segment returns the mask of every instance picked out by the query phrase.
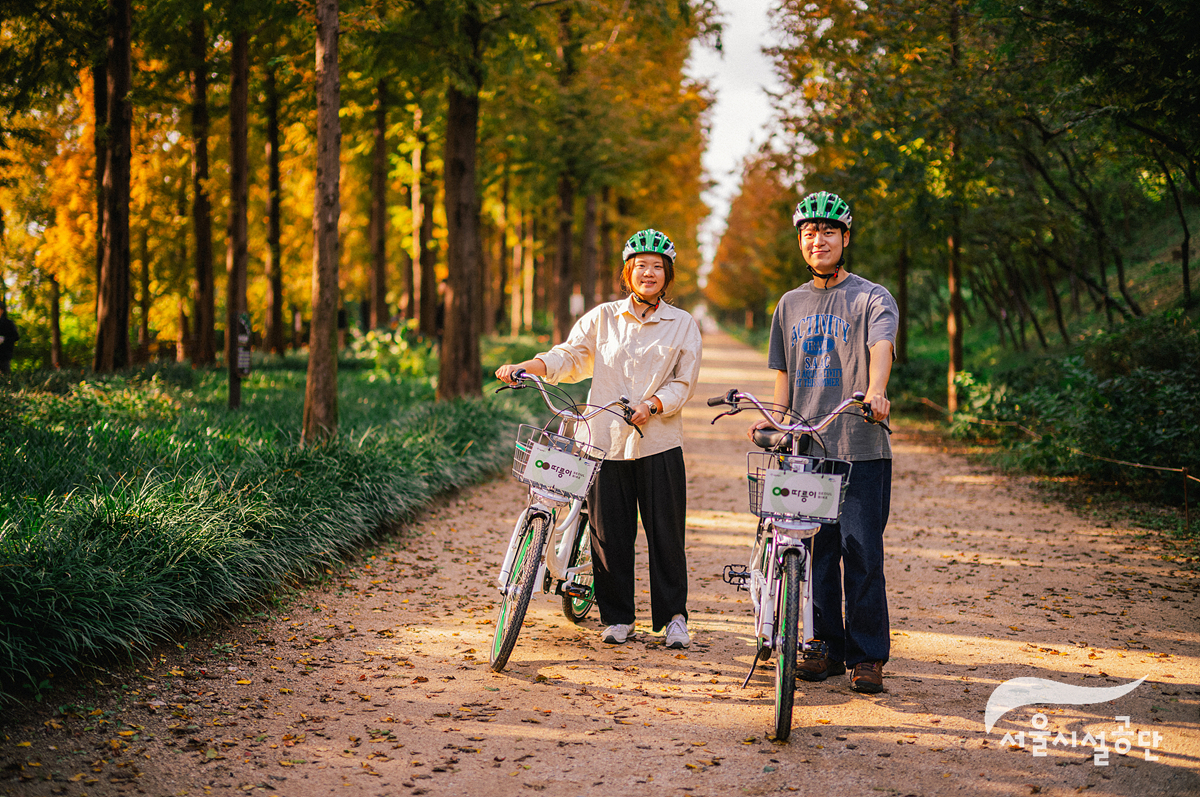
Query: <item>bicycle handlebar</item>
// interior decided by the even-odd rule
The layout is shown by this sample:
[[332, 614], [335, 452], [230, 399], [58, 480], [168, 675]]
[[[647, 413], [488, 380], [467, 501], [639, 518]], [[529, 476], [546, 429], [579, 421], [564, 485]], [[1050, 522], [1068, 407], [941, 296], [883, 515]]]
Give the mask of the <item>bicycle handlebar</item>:
[[890, 435], [891, 429], [885, 422], [873, 419], [870, 414], [870, 404], [864, 400], [866, 395], [861, 392], [854, 392], [850, 398], [843, 401], [829, 413], [817, 425], [810, 425], [802, 420], [792, 424], [784, 424], [776, 420], [772, 414], [756, 397], [751, 394], [732, 389], [725, 394], [707, 399], [709, 406], [727, 405], [735, 408], [730, 412], [737, 412], [741, 410], [739, 402], [746, 401], [752, 404], [777, 431], [788, 433], [815, 434], [828, 426], [840, 414], [850, 407], [857, 406], [865, 411], [864, 419], [871, 423], [880, 424]]
[[[574, 421], [587, 421], [603, 412], [608, 411], [613, 407], [621, 408], [621, 414], [627, 424], [633, 427], [641, 435], [641, 430], [631, 422], [632, 408], [628, 397], [622, 396], [602, 406], [596, 405], [584, 405], [594, 407], [590, 411], [583, 413], [576, 412], [574, 408], [561, 408], [555, 407], [546, 388], [546, 384], [543, 379], [522, 369], [512, 374], [513, 382], [525, 382], [531, 384], [538, 389], [547, 407], [557, 416], [564, 417]], [[499, 389], [518, 389], [523, 385], [512, 384], [506, 385]]]

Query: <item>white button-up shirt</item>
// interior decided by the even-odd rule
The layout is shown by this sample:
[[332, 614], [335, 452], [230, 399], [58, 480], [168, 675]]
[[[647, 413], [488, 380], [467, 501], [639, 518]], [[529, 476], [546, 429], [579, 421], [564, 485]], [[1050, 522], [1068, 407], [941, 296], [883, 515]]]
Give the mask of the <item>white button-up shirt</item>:
[[[664, 409], [641, 427], [643, 438], [619, 417], [604, 413], [590, 420], [591, 443], [604, 451], [607, 459], [633, 460], [666, 451], [682, 445], [682, 408], [694, 392], [700, 364], [702, 344], [698, 326], [689, 313], [662, 302], [645, 320], [639, 317], [632, 297], [599, 305], [578, 319], [566, 341], [537, 356], [546, 365], [548, 381], [573, 383], [592, 377], [588, 403], [600, 406], [626, 395], [634, 406], [656, 396]], [[575, 437], [586, 442], [587, 431], [580, 429]]]

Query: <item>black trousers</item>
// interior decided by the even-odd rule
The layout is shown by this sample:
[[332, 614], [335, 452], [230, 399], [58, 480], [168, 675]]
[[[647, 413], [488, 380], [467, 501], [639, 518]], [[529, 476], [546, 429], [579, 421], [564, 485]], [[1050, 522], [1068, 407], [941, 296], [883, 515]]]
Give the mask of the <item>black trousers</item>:
[[603, 624], [633, 624], [635, 620], [635, 545], [639, 509], [648, 544], [653, 629], [659, 631], [677, 614], [687, 616], [687, 567], [684, 546], [686, 519], [686, 477], [682, 449], [677, 448], [635, 460], [608, 460], [603, 463], [588, 496], [596, 600]]

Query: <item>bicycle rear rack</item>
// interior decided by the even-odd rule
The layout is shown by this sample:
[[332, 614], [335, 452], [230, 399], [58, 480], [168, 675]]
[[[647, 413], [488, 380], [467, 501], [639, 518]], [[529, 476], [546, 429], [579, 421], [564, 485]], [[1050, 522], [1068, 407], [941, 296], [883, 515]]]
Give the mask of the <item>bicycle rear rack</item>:
[[747, 591], [746, 583], [750, 580], [750, 572], [747, 566], [738, 564], [730, 564], [724, 566], [723, 573], [723, 581], [728, 584], [735, 586], [739, 591]]

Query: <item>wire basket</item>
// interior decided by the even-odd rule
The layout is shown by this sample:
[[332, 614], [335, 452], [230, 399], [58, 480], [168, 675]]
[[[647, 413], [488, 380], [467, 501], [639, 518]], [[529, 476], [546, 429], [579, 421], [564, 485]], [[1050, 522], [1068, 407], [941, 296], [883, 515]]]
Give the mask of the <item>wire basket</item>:
[[[530, 425], [521, 424], [518, 429], [512, 473], [517, 480], [532, 487], [569, 499], [583, 499], [595, 478], [604, 455], [603, 450], [598, 447]], [[531, 467], [530, 457], [537, 454]]]
[[[825, 523], [837, 523], [850, 479], [851, 462], [833, 458], [782, 454], [767, 452], [750, 452], [748, 456], [749, 510], [759, 517], [783, 520], [807, 520]], [[767, 500], [764, 506], [764, 494]]]

